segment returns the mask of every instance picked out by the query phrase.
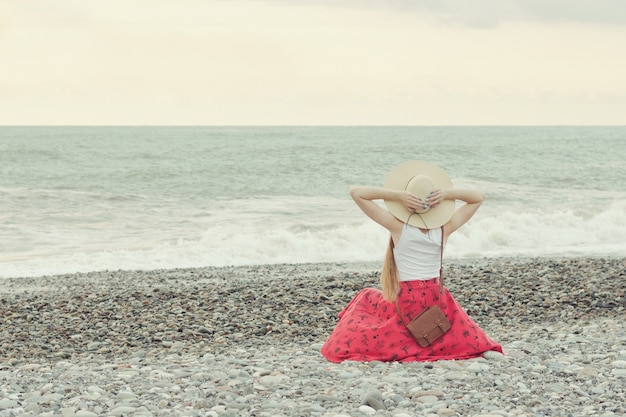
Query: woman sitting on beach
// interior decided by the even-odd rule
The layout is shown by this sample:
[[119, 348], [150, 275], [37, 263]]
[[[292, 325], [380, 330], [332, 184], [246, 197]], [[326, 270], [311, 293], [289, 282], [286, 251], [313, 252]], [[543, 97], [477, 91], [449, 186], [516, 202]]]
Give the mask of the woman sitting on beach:
[[[439, 281], [443, 248], [448, 237], [471, 218], [484, 200], [484, 193], [476, 190], [454, 189], [448, 175], [438, 166], [422, 161], [409, 161], [397, 167], [389, 174], [383, 188], [373, 187], [351, 187], [350, 194], [362, 211], [373, 220], [389, 230], [391, 236], [381, 275], [382, 290], [367, 288], [360, 291], [340, 313], [338, 323], [320, 351], [331, 362], [354, 361], [427, 361], [475, 358], [490, 350], [502, 352], [501, 346], [489, 337], [467, 314], [445, 288], [441, 294]], [[451, 324], [450, 330], [427, 347], [421, 347], [405, 325], [427, 307], [437, 303]], [[374, 200], [384, 200], [388, 210], [377, 204]], [[465, 202], [457, 210], [455, 203], [456, 199]]]

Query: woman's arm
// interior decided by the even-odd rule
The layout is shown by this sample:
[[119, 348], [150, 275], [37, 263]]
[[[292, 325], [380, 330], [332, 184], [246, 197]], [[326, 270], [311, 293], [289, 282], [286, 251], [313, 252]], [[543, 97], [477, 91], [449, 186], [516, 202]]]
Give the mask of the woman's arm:
[[485, 199], [485, 195], [483, 191], [470, 189], [444, 189], [440, 190], [435, 190], [429, 198], [429, 202], [435, 206], [444, 200], [460, 200], [466, 202], [456, 210], [452, 217], [444, 227], [446, 238], [452, 233], [457, 230], [467, 222], [475, 213]]
[[379, 187], [357, 186], [352, 186], [349, 191], [350, 195], [362, 211], [373, 220], [387, 229], [393, 234], [401, 232], [402, 222], [396, 218], [387, 210], [372, 200], [393, 200], [402, 201], [407, 207], [412, 206], [417, 198], [408, 192], [401, 190], [393, 190]]

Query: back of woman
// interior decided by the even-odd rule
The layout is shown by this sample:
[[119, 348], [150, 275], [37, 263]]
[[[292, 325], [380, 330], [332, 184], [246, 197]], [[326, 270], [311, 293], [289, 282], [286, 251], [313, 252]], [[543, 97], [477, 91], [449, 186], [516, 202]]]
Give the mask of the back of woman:
[[[381, 289], [367, 288], [360, 290], [339, 314], [339, 321], [320, 351], [330, 362], [355, 361], [430, 361], [474, 358], [492, 350], [502, 353], [501, 346], [489, 337], [465, 312], [443, 284], [442, 263], [443, 250], [448, 237], [471, 218], [484, 200], [484, 193], [476, 190], [454, 189], [448, 175], [440, 168], [424, 161], [409, 161], [397, 167], [389, 174], [384, 187], [351, 187], [350, 194], [363, 212], [390, 232], [389, 245], [381, 273]], [[448, 330], [423, 347], [405, 325], [432, 306], [438, 306], [450, 325]], [[388, 210], [377, 204], [374, 200], [384, 200]], [[457, 199], [465, 203], [456, 209]]]

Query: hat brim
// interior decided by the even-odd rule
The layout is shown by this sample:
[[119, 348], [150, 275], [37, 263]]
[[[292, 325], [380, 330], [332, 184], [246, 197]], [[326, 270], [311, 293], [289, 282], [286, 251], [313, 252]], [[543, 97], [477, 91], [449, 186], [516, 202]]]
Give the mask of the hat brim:
[[[425, 161], [407, 161], [393, 169], [388, 175], [384, 184], [385, 188], [397, 190], [406, 190], [408, 184], [411, 179], [418, 175], [423, 175], [428, 177], [433, 181], [435, 188], [452, 188], [453, 184], [448, 175], [443, 169], [436, 165]], [[454, 213], [456, 203], [452, 200], [445, 200], [435, 207], [430, 209], [426, 212], [418, 214], [410, 211], [399, 201], [385, 200], [385, 203], [389, 211], [397, 218], [403, 222], [413, 226], [425, 229], [431, 229], [439, 227], [448, 222]]]

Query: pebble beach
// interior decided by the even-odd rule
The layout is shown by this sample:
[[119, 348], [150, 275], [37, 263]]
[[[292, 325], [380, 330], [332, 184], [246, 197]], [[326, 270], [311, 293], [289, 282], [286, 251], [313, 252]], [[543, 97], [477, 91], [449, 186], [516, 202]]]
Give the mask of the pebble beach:
[[626, 416], [626, 258], [500, 259], [444, 260], [446, 286], [474, 320], [504, 348], [505, 355], [491, 352], [472, 360], [419, 363], [346, 362], [336, 365], [325, 360], [318, 351], [336, 323], [338, 313], [362, 287], [378, 287], [378, 264], [301, 264], [139, 271], [109, 271], [30, 278], [2, 279], [0, 290], [0, 416], [201, 416], [224, 417], [322, 416], [326, 417], [363, 416], [429, 417], [450, 416], [493, 417], [524, 416]]

